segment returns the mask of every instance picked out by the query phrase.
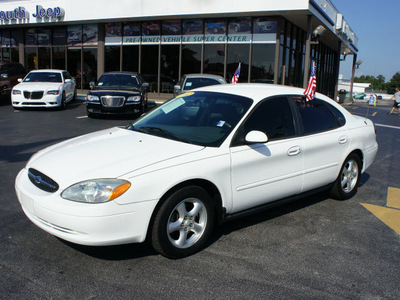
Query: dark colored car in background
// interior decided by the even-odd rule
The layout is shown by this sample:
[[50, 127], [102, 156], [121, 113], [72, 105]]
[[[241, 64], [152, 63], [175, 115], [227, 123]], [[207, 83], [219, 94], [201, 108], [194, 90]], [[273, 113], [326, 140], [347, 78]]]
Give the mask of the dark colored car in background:
[[10, 99], [11, 91], [14, 86], [19, 83], [18, 79], [22, 78], [26, 75], [26, 71], [22, 64], [15, 62], [0, 62], [0, 101], [3, 101], [5, 99]]
[[130, 115], [137, 114], [142, 114], [147, 106], [148, 99], [147, 96], [148, 83], [145, 82], [140, 74], [129, 72], [110, 72], [102, 75], [96, 83], [92, 82], [90, 84], [91, 89], [87, 95], [87, 100], [86, 104], [87, 108], [87, 115], [90, 117], [94, 117], [97, 115], [119, 115], [123, 114]]

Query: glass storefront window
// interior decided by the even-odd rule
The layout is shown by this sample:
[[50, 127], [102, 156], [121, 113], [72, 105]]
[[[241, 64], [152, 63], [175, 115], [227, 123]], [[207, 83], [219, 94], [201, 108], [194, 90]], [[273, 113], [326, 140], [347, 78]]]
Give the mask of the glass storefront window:
[[53, 45], [66, 45], [67, 43], [67, 28], [65, 27], [57, 27], [53, 29], [53, 37], [52, 35], [53, 41]]
[[275, 60], [275, 56], [276, 48], [275, 44], [254, 44], [252, 48], [252, 57], [251, 82], [273, 83], [274, 78]]
[[160, 26], [159, 22], [143, 22], [142, 25], [142, 34], [146, 36], [155, 36], [160, 35]]
[[239, 62], [241, 63], [241, 69], [239, 78], [238, 82], [248, 82], [248, 72], [249, 60], [250, 44], [228, 44], [227, 59], [227, 82], [231, 80], [238, 66]]
[[83, 48], [83, 74], [82, 81], [83, 89], [88, 89], [90, 88], [89, 83], [97, 80], [97, 48]]
[[19, 62], [19, 48], [15, 47], [13, 47], [9, 50], [11, 50], [11, 61], [15, 62]]
[[203, 34], [203, 20], [201, 19], [193, 19], [189, 20], [183, 20], [183, 34], [186, 35], [199, 35]]
[[36, 46], [37, 44], [37, 38], [36, 29], [34, 28], [30, 28], [25, 31], [25, 46]]
[[96, 45], [98, 41], [98, 25], [96, 24], [87, 24], [82, 26], [82, 41], [83, 45]]
[[181, 70], [182, 75], [193, 73], [200, 73], [201, 71], [201, 59], [202, 45], [198, 44], [183, 44], [182, 47], [182, 72]]
[[132, 46], [123, 46], [122, 63], [122, 70], [125, 71], [138, 72], [139, 68], [139, 46], [134, 45]]
[[225, 44], [207, 44], [205, 45], [204, 46], [204, 59], [203, 72], [206, 73], [224, 76], [224, 72], [225, 50]]
[[162, 21], [162, 35], [179, 35], [182, 33], [181, 26], [181, 21], [179, 20], [166, 20]]
[[37, 52], [37, 48], [35, 47], [25, 47], [25, 67], [27, 71], [28, 72], [35, 69], [38, 69], [38, 63]]
[[38, 47], [38, 68], [41, 69], [50, 69], [51, 67], [50, 48], [51, 47]]
[[161, 45], [161, 75], [160, 79], [161, 81], [160, 85], [161, 89], [160, 93], [173, 93], [173, 88], [175, 84], [179, 79], [179, 53], [180, 45]]
[[121, 23], [109, 23], [105, 24], [105, 44], [108, 45], [118, 45], [122, 43], [122, 32]]
[[81, 64], [82, 58], [81, 60], [82, 49], [68, 49], [67, 52], [67, 69], [76, 82], [77, 89], [81, 89], [82, 87], [82, 71]]
[[149, 92], [158, 92], [158, 65], [159, 49], [159, 45], [143, 45], [141, 52], [141, 73], [144, 79], [149, 85]]
[[51, 44], [52, 38], [51, 29], [37, 29], [37, 37], [38, 45], [41, 46], [50, 46]]
[[53, 54], [53, 68], [62, 70], [66, 69], [66, 47], [64, 46], [57, 46], [59, 47], [54, 47], [52, 48]]
[[116, 71], [120, 71], [120, 58], [121, 46], [105, 46], [105, 58], [104, 56], [105, 64], [105, 72]]
[[224, 19], [207, 19], [205, 23], [205, 34], [208, 35], [212, 34], [213, 35], [224, 35], [227, 33], [226, 22]]
[[72, 25], [67, 27], [67, 42], [68, 46], [74, 46], [81, 45], [82, 43], [82, 26], [80, 25]]

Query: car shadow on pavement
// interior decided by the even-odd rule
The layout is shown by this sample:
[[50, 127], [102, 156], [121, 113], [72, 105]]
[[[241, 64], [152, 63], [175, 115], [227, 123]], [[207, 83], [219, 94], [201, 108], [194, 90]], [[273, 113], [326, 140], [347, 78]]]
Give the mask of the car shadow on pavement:
[[295, 212], [324, 201], [330, 199], [328, 193], [325, 191], [309, 196], [287, 203], [271, 208], [266, 209], [247, 216], [224, 223], [218, 226], [214, 229], [214, 233], [210, 241], [210, 245], [211, 244], [219, 240], [223, 236], [229, 235], [233, 232], [240, 230], [275, 219], [288, 214]]
[[135, 259], [143, 257], [147, 257], [153, 255], [159, 255], [151, 246], [149, 243], [143, 242], [145, 243], [128, 244], [112, 246], [87, 246], [75, 244], [61, 239], [58, 239], [67, 246], [75, 250], [85, 254], [92, 257], [103, 260], [116, 261]]

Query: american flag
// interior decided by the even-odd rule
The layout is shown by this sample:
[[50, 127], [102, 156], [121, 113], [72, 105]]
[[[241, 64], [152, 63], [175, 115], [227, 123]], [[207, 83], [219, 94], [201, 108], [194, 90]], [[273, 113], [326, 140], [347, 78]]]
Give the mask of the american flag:
[[304, 91], [304, 95], [306, 95], [306, 101], [310, 101], [310, 100], [314, 99], [315, 94], [316, 90], [316, 65], [315, 61], [312, 61], [311, 73], [310, 76], [308, 84], [306, 90]]
[[239, 63], [239, 65], [234, 74], [231, 81], [232, 84], [236, 84], [238, 81], [241, 69], [241, 63]]

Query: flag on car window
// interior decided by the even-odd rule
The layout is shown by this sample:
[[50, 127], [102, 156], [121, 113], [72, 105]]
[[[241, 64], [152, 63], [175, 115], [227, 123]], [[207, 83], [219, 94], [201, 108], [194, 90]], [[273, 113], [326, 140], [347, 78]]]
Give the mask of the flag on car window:
[[231, 82], [232, 84], [236, 84], [238, 81], [241, 69], [241, 63], [239, 63], [238, 67], [235, 72], [232, 78]]
[[312, 61], [311, 72], [308, 84], [306, 90], [304, 91], [304, 95], [306, 95], [306, 101], [310, 101], [310, 100], [314, 99], [315, 94], [316, 90], [316, 62], [314, 61]]

